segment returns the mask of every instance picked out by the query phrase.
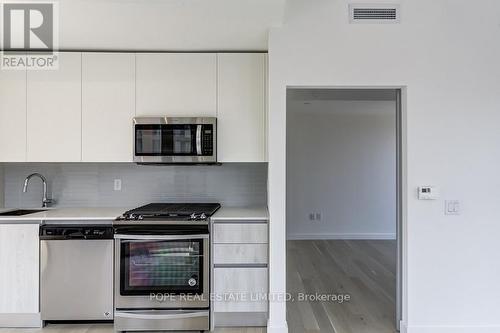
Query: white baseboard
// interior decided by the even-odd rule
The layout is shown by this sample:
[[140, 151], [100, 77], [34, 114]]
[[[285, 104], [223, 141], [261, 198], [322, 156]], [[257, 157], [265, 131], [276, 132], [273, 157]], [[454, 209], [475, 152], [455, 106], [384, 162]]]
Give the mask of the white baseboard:
[[287, 240], [396, 240], [396, 233], [308, 233], [306, 234], [291, 234], [287, 235]]
[[500, 326], [429, 326], [425, 326], [421, 325], [417, 326], [409, 326], [405, 325], [404, 330], [401, 326], [401, 333], [496, 333], [500, 332]]
[[0, 313], [0, 327], [11, 328], [38, 328], [42, 327], [41, 313]]
[[268, 319], [267, 329], [267, 333], [288, 333], [288, 329], [287, 322], [281, 323], [278, 325], [271, 323]]

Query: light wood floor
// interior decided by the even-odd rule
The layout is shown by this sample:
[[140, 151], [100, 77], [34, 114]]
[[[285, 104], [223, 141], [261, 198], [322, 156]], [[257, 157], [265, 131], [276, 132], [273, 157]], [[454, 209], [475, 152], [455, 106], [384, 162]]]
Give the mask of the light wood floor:
[[[48, 325], [42, 329], [0, 329], [0, 333], [114, 333], [113, 326], [112, 324], [66, 324], [58, 324], [56, 325]], [[264, 333], [266, 332], [265, 328], [218, 328], [212, 332], [219, 333]]]
[[287, 307], [287, 320], [290, 333], [311, 333], [315, 332], [328, 333], [389, 333], [396, 332], [395, 325], [396, 252], [396, 241], [379, 240], [375, 241], [355, 240], [351, 241], [337, 240], [321, 240], [317, 241], [287, 241], [287, 282], [288, 292], [294, 295], [301, 293], [311, 294], [318, 293], [350, 294], [351, 300], [342, 304], [331, 302], [288, 302]]
[[[287, 307], [289, 333], [395, 333], [395, 324], [396, 248], [396, 241], [360, 241], [322, 240], [320, 241], [287, 241], [287, 281], [288, 291], [297, 298], [298, 293], [350, 294], [351, 300], [342, 304], [331, 302], [288, 302]], [[49, 325], [42, 329], [0, 329], [0, 333], [113, 333], [112, 325], [104, 324], [82, 325]], [[266, 328], [217, 328], [214, 333], [266, 333]]]

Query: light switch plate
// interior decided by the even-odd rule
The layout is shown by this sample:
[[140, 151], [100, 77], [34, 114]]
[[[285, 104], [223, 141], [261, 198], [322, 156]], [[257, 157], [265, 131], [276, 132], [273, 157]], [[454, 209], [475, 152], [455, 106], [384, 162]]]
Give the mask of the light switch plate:
[[448, 215], [460, 215], [460, 201], [456, 200], [446, 200], [445, 203], [445, 214]]

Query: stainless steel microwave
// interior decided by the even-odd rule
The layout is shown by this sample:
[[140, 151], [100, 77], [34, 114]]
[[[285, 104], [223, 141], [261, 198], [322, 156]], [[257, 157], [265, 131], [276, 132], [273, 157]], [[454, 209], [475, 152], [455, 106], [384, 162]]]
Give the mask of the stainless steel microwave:
[[133, 119], [134, 133], [134, 162], [139, 163], [185, 163], [189, 164], [194, 163], [217, 163], [217, 119], [214, 117], [137, 117]]

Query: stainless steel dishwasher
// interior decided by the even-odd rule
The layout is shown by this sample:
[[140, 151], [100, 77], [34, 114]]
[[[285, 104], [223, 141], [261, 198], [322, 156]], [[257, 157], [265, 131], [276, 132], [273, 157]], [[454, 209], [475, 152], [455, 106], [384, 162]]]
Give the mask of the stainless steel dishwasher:
[[40, 273], [41, 284], [40, 289], [40, 308], [42, 320], [49, 321], [88, 321], [113, 320], [113, 230], [111, 226], [95, 225], [78, 226], [74, 225], [42, 225], [40, 229], [41, 256]]

